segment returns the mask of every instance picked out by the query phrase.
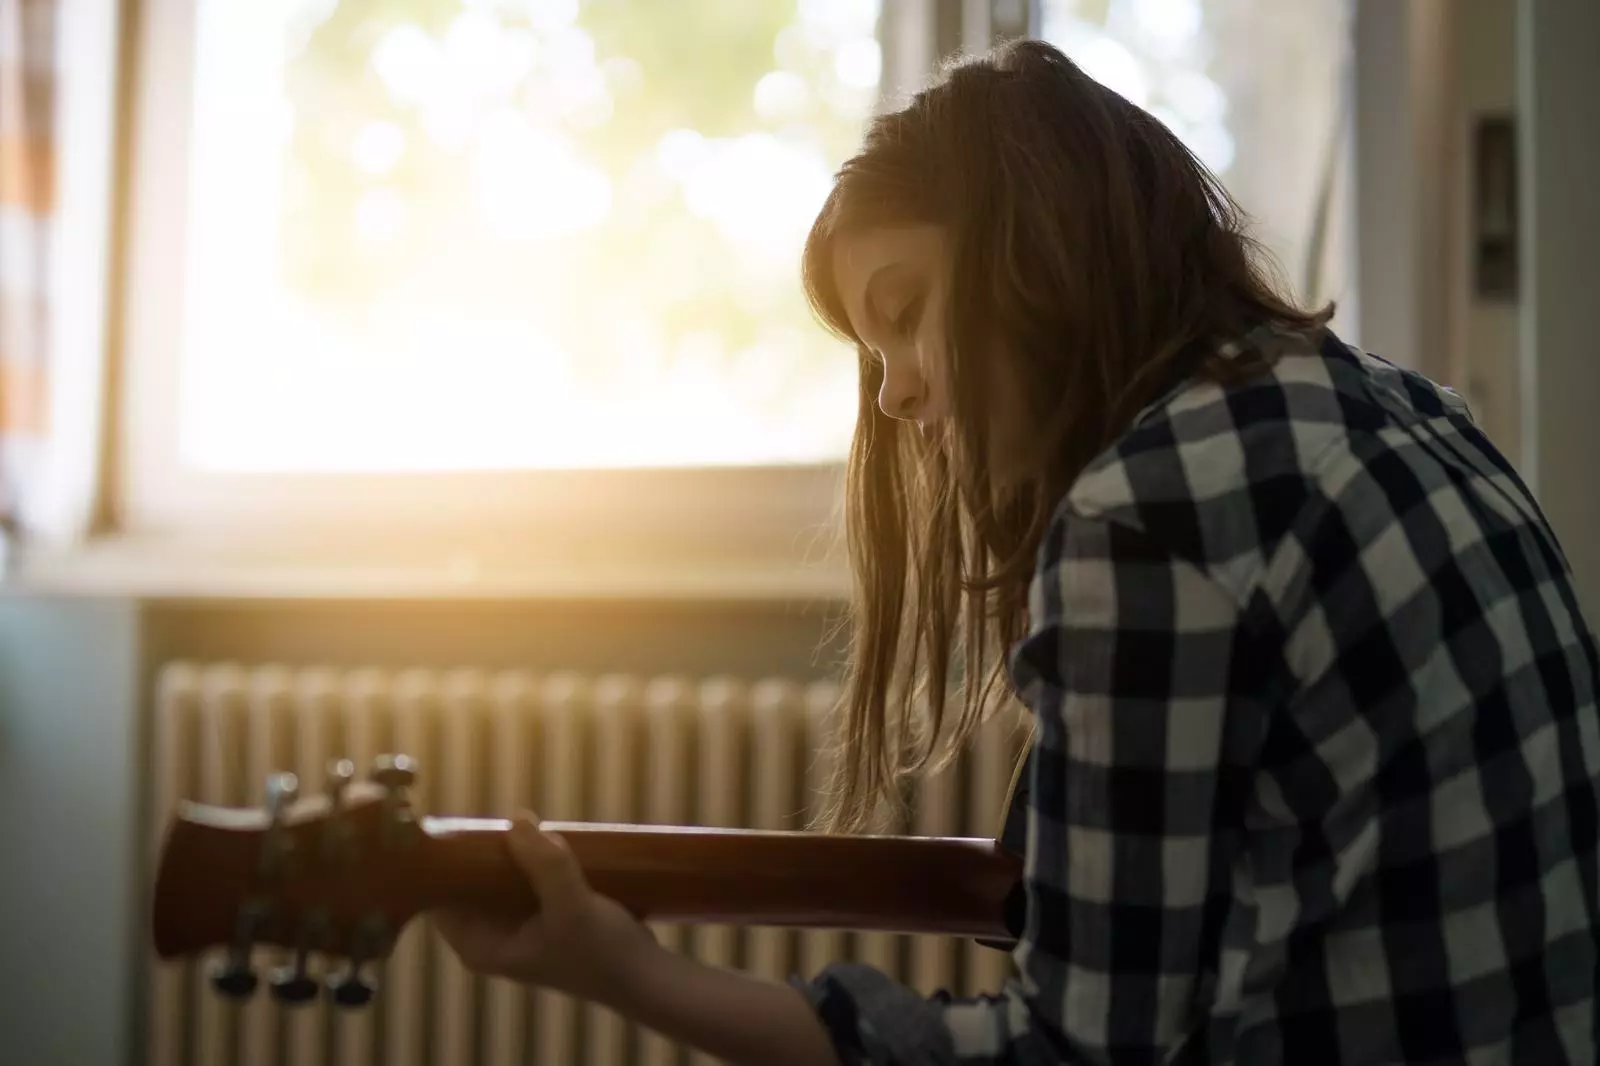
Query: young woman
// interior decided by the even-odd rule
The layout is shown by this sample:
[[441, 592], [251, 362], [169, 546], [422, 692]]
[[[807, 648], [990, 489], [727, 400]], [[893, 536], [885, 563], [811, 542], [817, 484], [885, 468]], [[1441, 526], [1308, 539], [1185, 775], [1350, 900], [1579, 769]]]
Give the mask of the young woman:
[[[859, 586], [836, 827], [848, 829], [937, 751], [956, 747], [1009, 687], [1036, 718], [1026, 859], [1027, 919], [1013, 981], [991, 998], [923, 998], [862, 965], [839, 965], [790, 987], [714, 969], [663, 950], [620, 907], [590, 891], [562, 842], [525, 822], [510, 844], [546, 904], [542, 916], [515, 930], [474, 915], [441, 916], [444, 934], [470, 967], [568, 991], [735, 1063], [1591, 1063], [1595, 1062], [1600, 724], [1596, 714], [1597, 649], [1557, 543], [1528, 492], [1451, 392], [1342, 343], [1327, 329], [1328, 312], [1302, 310], [1274, 290], [1225, 192], [1166, 129], [1039, 42], [1022, 42], [956, 68], [902, 111], [878, 118], [818, 217], [805, 254], [805, 283], [822, 318], [860, 350], [861, 408], [849, 469], [849, 539]], [[908, 754], [888, 741], [908, 723], [923, 742]], [[946, 679], [965, 680], [957, 711], [945, 715]]]

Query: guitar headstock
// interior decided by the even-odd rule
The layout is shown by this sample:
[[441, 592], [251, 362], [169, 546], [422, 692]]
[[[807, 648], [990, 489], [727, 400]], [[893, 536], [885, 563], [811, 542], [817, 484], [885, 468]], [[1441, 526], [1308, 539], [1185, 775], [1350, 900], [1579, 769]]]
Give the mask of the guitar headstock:
[[272, 944], [294, 952], [294, 963], [269, 975], [272, 994], [283, 1003], [302, 1003], [314, 998], [322, 987], [307, 971], [312, 953], [346, 959], [348, 964], [329, 978], [326, 986], [335, 1004], [355, 1007], [369, 1002], [374, 990], [362, 972], [365, 964], [388, 955], [400, 930], [422, 909], [422, 900], [407, 887], [416, 883], [424, 834], [407, 796], [417, 770], [408, 757], [396, 754], [376, 759], [368, 781], [356, 783], [353, 765], [346, 759], [332, 764], [320, 795], [302, 797], [296, 775], [283, 773], [270, 776], [263, 808], [239, 809], [184, 803], [174, 816], [165, 839], [154, 892], [153, 928], [156, 951], [163, 959], [190, 955], [225, 946], [227, 957], [211, 974], [216, 991], [238, 999], [251, 996], [260, 983], [251, 961], [253, 947]]

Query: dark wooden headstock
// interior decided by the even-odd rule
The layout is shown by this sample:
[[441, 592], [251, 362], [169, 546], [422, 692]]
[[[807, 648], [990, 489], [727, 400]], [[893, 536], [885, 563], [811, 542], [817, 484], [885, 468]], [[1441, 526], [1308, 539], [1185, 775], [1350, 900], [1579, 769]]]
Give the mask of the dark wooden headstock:
[[[401, 928], [437, 900], [430, 898], [428, 839], [406, 796], [416, 771], [405, 756], [384, 756], [374, 764], [371, 782], [354, 782], [354, 768], [347, 760], [333, 764], [324, 794], [300, 799], [298, 780], [290, 773], [269, 778], [265, 808], [244, 810], [185, 803], [175, 812], [164, 843], [154, 892], [153, 931], [157, 955], [167, 959], [227, 946], [229, 959], [213, 976], [218, 991], [241, 996], [254, 993], [257, 981], [249, 961], [253, 946], [274, 945], [295, 951], [298, 961], [289, 973], [274, 975], [274, 993], [290, 1002], [313, 997], [318, 989], [306, 975], [306, 957], [313, 953], [349, 959], [350, 967], [332, 986], [334, 995], [364, 1001], [360, 966], [388, 954]], [[522, 903], [530, 911], [534, 903], [530, 892]]]

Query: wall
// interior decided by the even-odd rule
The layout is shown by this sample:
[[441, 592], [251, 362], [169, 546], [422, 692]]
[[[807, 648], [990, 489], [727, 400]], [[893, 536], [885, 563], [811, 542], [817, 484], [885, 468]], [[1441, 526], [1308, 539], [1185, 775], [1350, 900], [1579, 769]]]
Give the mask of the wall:
[[[1600, 5], [1529, 0], [1405, 0], [1354, 0], [1357, 227], [1360, 316], [1355, 338], [1362, 346], [1422, 371], [1464, 393], [1481, 427], [1532, 486], [1574, 569], [1591, 626], [1600, 615], [1600, 479], [1593, 466], [1600, 449], [1600, 361], [1593, 357], [1592, 305], [1600, 295], [1600, 203], [1592, 193], [1600, 184], [1600, 70], [1595, 59], [1600, 33]], [[1480, 117], [1511, 115], [1516, 127], [1518, 256], [1517, 292], [1506, 296], [1481, 296], [1474, 280], [1475, 128]]]
[[1453, 222], [1462, 252], [1450, 265], [1452, 333], [1456, 347], [1452, 367], [1454, 382], [1466, 397], [1481, 427], [1514, 463], [1521, 463], [1518, 310], [1515, 300], [1485, 299], [1475, 294], [1470, 251], [1472, 196], [1471, 148], [1474, 125], [1481, 116], [1510, 114], [1516, 107], [1515, 0], [1476, 0], [1456, 8], [1452, 31], [1457, 59], [1454, 97], [1447, 117], [1453, 146], [1451, 172], [1455, 186]]
[[127, 602], [57, 602], [0, 598], [0, 811], [0, 866], [0, 961], [0, 1061], [18, 1066], [109, 1066], [122, 1062], [131, 1018], [131, 950], [137, 927], [133, 886], [136, 757], [137, 607]]
[[1516, 23], [1519, 175], [1523, 212], [1521, 255], [1525, 291], [1519, 305], [1523, 466], [1573, 569], [1591, 626], [1600, 625], [1600, 366], [1595, 349], [1594, 309], [1600, 297], [1600, 209], [1600, 118], [1600, 4], [1519, 0]]
[[597, 603], [574, 601], [305, 601], [280, 602], [226, 601], [157, 602], [147, 606], [141, 623], [147, 665], [185, 657], [315, 665], [407, 665], [554, 668], [657, 673], [817, 676], [838, 661], [838, 650], [824, 651], [824, 638], [833, 619], [832, 607], [814, 603]]
[[1475, 295], [1472, 270], [1473, 130], [1479, 116], [1508, 114], [1515, 108], [1515, 0], [1475, 0], [1467, 5], [1441, 0], [1357, 0], [1354, 7], [1356, 152], [1359, 311], [1358, 344], [1455, 387], [1466, 397], [1482, 427], [1513, 462], [1520, 462], [1518, 311], [1515, 301], [1483, 299]]
[[1353, 82], [1355, 249], [1359, 316], [1350, 341], [1401, 365], [1434, 373], [1422, 336], [1427, 309], [1422, 300], [1423, 273], [1418, 191], [1430, 183], [1425, 171], [1432, 163], [1418, 142], [1418, 128], [1427, 125], [1415, 83], [1416, 51], [1426, 56], [1432, 36], [1415, 28], [1411, 5], [1390, 0], [1352, 0]]

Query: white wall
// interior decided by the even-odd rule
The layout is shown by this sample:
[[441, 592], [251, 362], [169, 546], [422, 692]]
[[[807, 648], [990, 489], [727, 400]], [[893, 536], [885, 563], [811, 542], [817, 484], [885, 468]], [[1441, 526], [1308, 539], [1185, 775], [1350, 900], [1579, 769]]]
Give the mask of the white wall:
[[1359, 316], [1351, 341], [1396, 363], [1440, 377], [1439, 354], [1427, 336], [1430, 311], [1425, 288], [1431, 273], [1425, 260], [1432, 250], [1427, 229], [1428, 190], [1437, 187], [1437, 159], [1427, 150], [1434, 117], [1425, 111], [1429, 101], [1427, 78], [1444, 51], [1438, 45], [1439, 0], [1353, 0], [1353, 79], [1356, 258]]
[[1523, 467], [1571, 563], [1591, 625], [1600, 624], [1600, 354], [1595, 341], [1594, 315], [1600, 300], [1600, 50], [1600, 3], [1518, 0], [1516, 31], [1523, 291], [1519, 306]]
[[1454, 95], [1448, 118], [1452, 144], [1451, 179], [1455, 185], [1453, 223], [1461, 252], [1450, 265], [1452, 361], [1453, 382], [1467, 399], [1480, 425], [1513, 462], [1521, 465], [1519, 365], [1519, 307], [1514, 300], [1483, 300], [1475, 294], [1470, 243], [1472, 232], [1472, 135], [1480, 116], [1509, 114], [1516, 108], [1515, 0], [1475, 0], [1457, 7], [1452, 33], [1456, 57]]
[[137, 607], [128, 602], [31, 600], [0, 594], [0, 807], [0, 863], [0, 1062], [13, 1066], [117, 1066], [138, 1061], [130, 1043], [133, 1004], [143, 975], [134, 973], [135, 945], [148, 935], [144, 916], [136, 912], [140, 813], [137, 774], [142, 749], [137, 717]]
[[[1482, 428], [1531, 483], [1573, 566], [1592, 625], [1600, 618], [1600, 356], [1593, 341], [1592, 310], [1600, 301], [1600, 73], [1600, 3], [1586, 0], [1354, 0], [1357, 258], [1360, 307], [1356, 343], [1453, 386], [1466, 396]], [[1474, 130], [1481, 116], [1509, 114], [1515, 120], [1518, 163], [1519, 289], [1514, 299], [1481, 298], [1474, 283]]]

